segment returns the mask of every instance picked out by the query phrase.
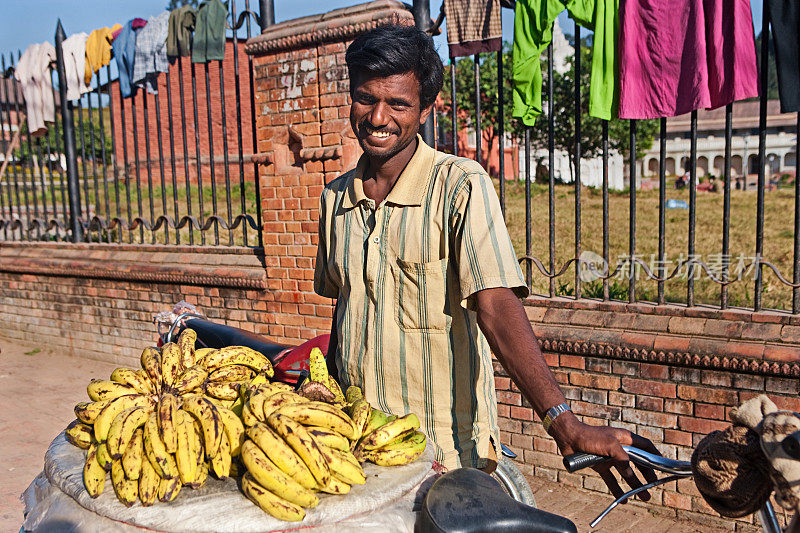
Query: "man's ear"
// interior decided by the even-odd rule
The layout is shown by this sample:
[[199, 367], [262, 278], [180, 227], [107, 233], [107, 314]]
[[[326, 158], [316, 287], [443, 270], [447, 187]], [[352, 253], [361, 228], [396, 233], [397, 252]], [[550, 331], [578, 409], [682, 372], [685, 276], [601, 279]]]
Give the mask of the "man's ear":
[[420, 125], [424, 124], [427, 121], [428, 117], [432, 111], [434, 104], [432, 104], [422, 109], [420, 117]]

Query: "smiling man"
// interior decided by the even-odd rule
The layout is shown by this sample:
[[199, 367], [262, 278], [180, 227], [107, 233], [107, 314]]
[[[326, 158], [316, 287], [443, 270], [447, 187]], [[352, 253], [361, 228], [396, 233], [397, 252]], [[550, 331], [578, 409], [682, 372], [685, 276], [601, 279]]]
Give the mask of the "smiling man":
[[[655, 452], [651, 442], [621, 429], [584, 425], [571, 412], [543, 358], [520, 300], [528, 293], [490, 178], [478, 163], [436, 151], [423, 142], [417, 131], [426, 120], [443, 83], [443, 66], [430, 37], [412, 27], [388, 26], [373, 30], [355, 39], [346, 52], [352, 101], [350, 122], [364, 152], [355, 169], [328, 183], [321, 198], [315, 289], [318, 294], [336, 300], [329, 357], [344, 385], [359, 385], [372, 405], [394, 414], [417, 413], [441, 463], [450, 468], [469, 466], [490, 470], [496, 465], [499, 437], [492, 351], [541, 418], [563, 454], [581, 451], [615, 457], [617, 469], [631, 486], [640, 486], [620, 444], [633, 444]], [[622, 494], [613, 474], [604, 466], [599, 472], [615, 494]], [[651, 470], [644, 477], [655, 479]]]

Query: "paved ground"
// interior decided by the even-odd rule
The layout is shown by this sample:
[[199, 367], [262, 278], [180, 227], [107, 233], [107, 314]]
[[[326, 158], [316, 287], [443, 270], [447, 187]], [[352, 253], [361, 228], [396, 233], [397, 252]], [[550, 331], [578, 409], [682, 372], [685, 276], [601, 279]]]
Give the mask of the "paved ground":
[[[80, 401], [85, 401], [85, 386], [92, 377], [107, 378], [115, 365], [52, 352], [41, 346], [25, 346], [0, 337], [0, 433], [3, 437], [0, 441], [0, 532], [17, 532], [22, 521], [23, 507], [18, 497], [42, 468], [43, 455], [53, 437], [74, 417], [72, 407]], [[532, 483], [539, 507], [571, 518], [581, 531], [589, 531], [588, 524], [610, 501], [608, 497], [581, 491], [536, 478]], [[700, 531], [711, 533], [724, 530], [695, 523], [677, 521], [656, 515], [642, 507], [627, 505], [614, 511], [596, 531], [644, 533], [666, 531], [681, 533]]]

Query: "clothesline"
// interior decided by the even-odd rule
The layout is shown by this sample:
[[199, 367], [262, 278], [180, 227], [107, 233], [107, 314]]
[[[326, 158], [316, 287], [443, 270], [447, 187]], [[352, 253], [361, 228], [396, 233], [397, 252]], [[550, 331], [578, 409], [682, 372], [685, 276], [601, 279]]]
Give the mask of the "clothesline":
[[[165, 11], [148, 19], [133, 18], [124, 25], [117, 24], [97, 29], [88, 34], [82, 32], [71, 35], [61, 44], [64, 57], [65, 81], [68, 100], [77, 100], [84, 94], [92, 92], [91, 83], [93, 77], [114, 58], [117, 68], [120, 91], [124, 98], [132, 97], [140, 87], [153, 94], [157, 93], [157, 79], [160, 73], [169, 71], [169, 57], [190, 56], [193, 63], [205, 63], [216, 60], [224, 61], [225, 47], [225, 30], [231, 26], [226, 23], [228, 12], [226, 5], [219, 0], [206, 0], [196, 9], [190, 6], [184, 6], [171, 12]], [[19, 82], [26, 105], [28, 129], [32, 136], [37, 137], [47, 134], [47, 124], [55, 121], [51, 67], [56, 59], [55, 48], [48, 42], [29, 45], [13, 70], [15, 79]]]

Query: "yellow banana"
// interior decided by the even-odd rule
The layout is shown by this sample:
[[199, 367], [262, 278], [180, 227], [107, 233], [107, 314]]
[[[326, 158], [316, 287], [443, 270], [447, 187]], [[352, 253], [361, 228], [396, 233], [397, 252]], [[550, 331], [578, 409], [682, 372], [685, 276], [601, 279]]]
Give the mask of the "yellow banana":
[[321, 383], [329, 388], [329, 375], [325, 358], [320, 349], [315, 347], [311, 351], [309, 355], [309, 379], [312, 381]]
[[334, 394], [336, 401], [340, 403], [346, 403], [346, 398], [342, 390], [340, 385], [334, 378], [329, 376], [329, 380], [328, 387]]
[[138, 481], [139, 498], [143, 506], [147, 507], [153, 504], [157, 499], [158, 488], [161, 479], [156, 471], [152, 466], [149, 461], [145, 460], [142, 463], [141, 474]]
[[350, 443], [348, 439], [335, 431], [323, 427], [315, 426], [310, 426], [306, 428], [313, 437], [314, 437], [318, 444], [324, 445], [331, 448], [346, 451], [350, 451]]
[[425, 449], [426, 443], [426, 438], [424, 434], [418, 431], [415, 431], [399, 442], [379, 449], [364, 452], [366, 459], [380, 466], [395, 466], [408, 464], [414, 461], [422, 454]]
[[302, 486], [274, 464], [253, 441], [246, 441], [242, 448], [242, 460], [250, 475], [263, 487], [286, 500], [303, 507], [315, 507], [319, 500], [313, 491]]
[[266, 424], [258, 423], [245, 431], [247, 435], [267, 456], [274, 464], [302, 486], [308, 489], [316, 488], [317, 483], [310, 470], [293, 449], [276, 433]]
[[261, 405], [261, 411], [263, 414], [263, 420], [266, 420], [267, 417], [280, 408], [287, 405], [309, 404], [309, 400], [299, 395], [292, 392], [284, 392], [286, 391], [274, 394], [265, 400]]
[[239, 387], [247, 382], [245, 381], [234, 381], [230, 382], [206, 382], [205, 389], [206, 394], [217, 399], [235, 401], [239, 396]]
[[75, 405], [74, 412], [78, 420], [86, 424], [93, 425], [97, 417], [104, 407], [110, 403], [111, 399], [107, 400], [92, 402], [82, 402]]
[[280, 497], [271, 492], [257, 483], [248, 472], [242, 479], [242, 489], [246, 497], [250, 499], [263, 510], [272, 516], [281, 520], [288, 521], [301, 521], [305, 516], [305, 512], [303, 508]]
[[97, 459], [99, 463], [104, 470], [109, 471], [113, 460], [108, 450], [106, 441], [101, 443], [97, 444]]
[[196, 348], [194, 353], [195, 359], [196, 364], [201, 362], [205, 357], [207, 355], [212, 352], [216, 351], [216, 348]]
[[226, 435], [229, 442], [231, 456], [235, 457], [239, 455], [241, 446], [245, 439], [245, 430], [242, 422], [238, 416], [231, 410], [223, 408], [218, 408], [218, 412], [222, 420]]
[[176, 477], [177, 478], [167, 479], [163, 478], [160, 480], [157, 494], [158, 500], [162, 502], [169, 502], [174, 500], [178, 495], [182, 486], [180, 479]]
[[158, 349], [153, 347], [149, 347], [144, 349], [140, 357], [140, 363], [143, 370], [147, 373], [153, 384], [159, 384], [162, 382], [161, 365], [161, 356]]
[[253, 413], [250, 407], [249, 400], [245, 400], [242, 405], [241, 416], [243, 422], [246, 427], [250, 427], [260, 422], [260, 421]]
[[216, 406], [205, 398], [197, 397], [184, 399], [182, 409], [196, 418], [201, 424], [203, 431], [203, 441], [205, 448], [206, 458], [210, 459], [215, 456], [219, 448], [224, 431], [223, 425], [218, 412]]
[[161, 399], [158, 408], [158, 422], [162, 440], [168, 453], [175, 453], [177, 449], [177, 433], [175, 427], [177, 420], [177, 414], [179, 410], [179, 400], [174, 394], [166, 393], [161, 396]]
[[419, 419], [415, 414], [411, 413], [384, 425], [363, 438], [357, 446], [362, 450], [367, 451], [380, 448], [388, 444], [396, 439], [400, 436], [418, 429], [420, 425]]
[[353, 422], [346, 413], [335, 407], [325, 403], [313, 401], [305, 403], [284, 405], [274, 412], [279, 413], [289, 417], [306, 426], [316, 426], [325, 427], [336, 431], [351, 440], [356, 440], [358, 437], [356, 428]]
[[350, 485], [334, 476], [331, 477], [328, 483], [324, 485], [320, 485], [316, 488], [320, 491], [332, 494], [345, 494], [349, 492], [351, 487]]
[[269, 378], [264, 374], [259, 373], [251, 379], [250, 384], [251, 386], [255, 386], [263, 384], [269, 383]]
[[182, 357], [181, 361], [184, 368], [189, 368], [195, 364], [195, 345], [197, 337], [197, 333], [193, 329], [186, 328], [181, 333], [177, 340], [177, 344], [181, 350]]
[[93, 379], [87, 387], [87, 394], [92, 401], [98, 401], [116, 398], [125, 395], [135, 394], [139, 392], [129, 385], [109, 380], [101, 380]]
[[[152, 407], [152, 401], [150, 397], [138, 394], [134, 394], [119, 397], [114, 399], [103, 408], [95, 420], [93, 427], [94, 431], [95, 439], [99, 442], [107, 440], [110, 427], [118, 414], [127, 409], [135, 407]], [[109, 446], [109, 452], [114, 452]]]
[[378, 409], [372, 408], [369, 419], [367, 424], [362, 433], [362, 435], [368, 435], [375, 430], [396, 418], [396, 417], [393, 418], [385, 413]]
[[173, 389], [177, 394], [182, 395], [193, 391], [202, 385], [208, 376], [208, 372], [200, 365], [194, 365], [186, 368], [179, 377], [177, 381], [173, 385]]
[[347, 389], [345, 395], [348, 403], [354, 403], [358, 398], [363, 398], [363, 394], [360, 388], [356, 386], [352, 385]]
[[355, 401], [350, 407], [349, 414], [356, 429], [356, 436], [353, 440], [357, 440], [363, 435], [370, 418], [372, 408], [366, 399], [362, 398]]
[[143, 407], [132, 407], [119, 413], [113, 422], [107, 435], [107, 442], [108, 450], [112, 458], [116, 459], [121, 458], [133, 436], [136, 430], [146, 422], [151, 410]]
[[112, 372], [110, 377], [112, 381], [131, 387], [137, 392], [143, 394], [152, 394], [153, 392], [151, 381], [143, 378], [135, 369], [121, 367], [116, 369]]
[[231, 449], [231, 445], [227, 434], [221, 441], [218, 453], [210, 459], [212, 469], [218, 478], [223, 479], [230, 476], [230, 469], [232, 460]]
[[159, 432], [156, 412], [151, 412], [145, 425], [144, 438], [145, 452], [152, 465], [159, 474], [160, 477], [169, 479], [177, 477], [179, 474], [175, 458], [173, 455], [168, 452]]
[[65, 430], [65, 437], [68, 442], [82, 449], [89, 449], [92, 439], [92, 427], [76, 419], [69, 424]]
[[242, 346], [228, 346], [210, 353], [204, 357], [202, 364], [210, 371], [215, 370], [223, 366], [234, 365], [244, 365], [249, 367], [258, 372], [263, 372], [269, 377], [274, 377], [274, 370], [268, 358], [259, 352], [248, 347]]
[[179, 374], [183, 371], [182, 362], [182, 353], [180, 347], [175, 343], [170, 342], [163, 345], [161, 349], [161, 370], [163, 383], [171, 387], [175, 382]]
[[345, 452], [337, 449], [333, 449], [320, 444], [320, 448], [329, 466], [332, 476], [350, 485], [357, 484], [364, 484], [366, 480], [362, 467], [355, 458], [349, 451]]
[[229, 365], [217, 369], [208, 375], [208, 382], [220, 382], [241, 381], [245, 380], [249, 382], [253, 377], [255, 373], [251, 368], [244, 365]]
[[236, 401], [237, 400], [224, 400], [216, 398], [212, 396], [206, 395], [201, 396], [210, 402], [219, 409], [219, 408], [223, 408], [228, 409], [232, 408]]
[[83, 475], [84, 485], [88, 493], [92, 498], [96, 498], [103, 492], [106, 478], [106, 472], [97, 460], [97, 449], [96, 444], [92, 443], [89, 447], [83, 471]]
[[194, 482], [197, 468], [197, 459], [193, 444], [194, 438], [194, 432], [193, 421], [188, 413], [179, 410], [176, 421], [177, 445], [175, 456], [178, 471], [180, 479], [183, 484], [190, 484]]
[[267, 418], [269, 426], [279, 434], [299, 456], [308, 467], [317, 482], [322, 486], [328, 485], [331, 477], [328, 465], [317, 443], [302, 425], [288, 416], [275, 412]]
[[141, 472], [143, 462], [149, 462], [144, 458], [143, 439], [143, 429], [137, 428], [122, 456], [122, 465], [127, 479], [134, 480], [138, 480]]
[[198, 464], [197, 466], [195, 482], [191, 486], [192, 488], [197, 489], [201, 488], [205, 483], [207, 481], [209, 473], [209, 468], [207, 463], [203, 462]]
[[112, 485], [119, 501], [127, 507], [131, 507], [135, 502], [138, 497], [138, 483], [132, 480], [126, 479], [121, 460], [114, 460], [112, 464], [111, 473]]

